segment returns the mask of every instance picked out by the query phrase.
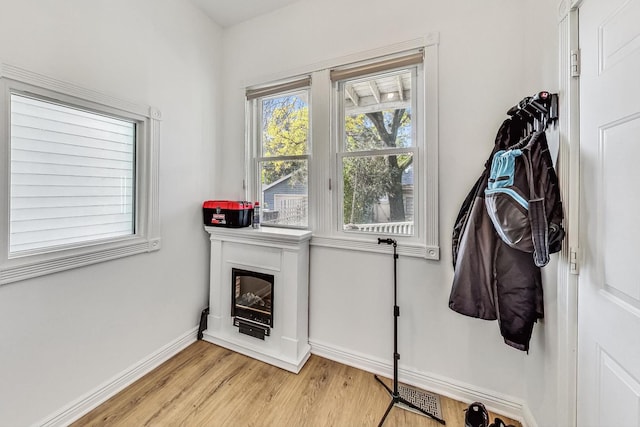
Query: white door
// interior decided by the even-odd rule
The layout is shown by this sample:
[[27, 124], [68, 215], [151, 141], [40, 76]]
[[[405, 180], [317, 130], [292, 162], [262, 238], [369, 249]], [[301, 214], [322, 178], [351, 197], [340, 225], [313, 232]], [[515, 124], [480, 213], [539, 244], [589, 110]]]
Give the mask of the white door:
[[640, 0], [584, 0], [579, 10], [579, 27], [582, 62], [580, 81], [581, 185], [580, 228], [584, 261], [580, 273], [578, 293], [578, 426], [640, 427]]

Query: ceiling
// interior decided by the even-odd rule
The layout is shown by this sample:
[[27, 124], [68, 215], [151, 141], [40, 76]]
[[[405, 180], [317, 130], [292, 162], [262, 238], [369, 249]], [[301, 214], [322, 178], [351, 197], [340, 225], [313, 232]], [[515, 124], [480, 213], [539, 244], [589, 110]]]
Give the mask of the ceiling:
[[239, 23], [270, 12], [295, 2], [299, 0], [190, 0], [196, 5], [204, 11], [210, 18], [223, 27], [229, 27]]

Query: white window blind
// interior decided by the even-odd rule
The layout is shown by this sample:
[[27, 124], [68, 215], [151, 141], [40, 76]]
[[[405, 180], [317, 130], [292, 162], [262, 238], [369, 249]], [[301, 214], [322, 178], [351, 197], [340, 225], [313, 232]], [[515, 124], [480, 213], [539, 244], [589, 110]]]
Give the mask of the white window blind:
[[132, 235], [135, 231], [134, 200], [136, 123], [17, 93], [11, 93], [11, 150], [10, 227], [9, 254]]

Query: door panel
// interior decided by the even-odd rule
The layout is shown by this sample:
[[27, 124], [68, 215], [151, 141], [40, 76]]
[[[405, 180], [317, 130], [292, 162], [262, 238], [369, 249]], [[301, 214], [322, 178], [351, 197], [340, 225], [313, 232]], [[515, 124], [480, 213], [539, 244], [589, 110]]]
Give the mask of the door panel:
[[632, 188], [632, 183], [640, 183], [640, 168], [637, 163], [640, 158], [640, 145], [637, 140], [640, 133], [640, 116], [635, 115], [619, 120], [615, 123], [601, 126], [600, 137], [601, 182], [599, 184], [601, 191], [600, 195], [602, 215], [600, 219], [602, 231], [602, 244], [596, 246], [602, 249], [601, 258], [604, 262], [604, 279], [605, 291], [612, 290], [614, 295], [619, 295], [640, 309], [640, 280], [628, 280], [632, 278], [640, 278], [640, 264], [637, 260], [637, 250], [628, 250], [620, 251], [622, 241], [640, 242], [640, 227], [633, 225], [637, 222], [640, 212], [640, 194]]
[[616, 63], [623, 60], [630, 54], [640, 47], [640, 27], [635, 19], [640, 13], [640, 2], [636, 1], [628, 1], [620, 7], [607, 19], [602, 24], [599, 30], [598, 46], [600, 55], [599, 68], [600, 74], [608, 68], [612, 66]]
[[[640, 413], [640, 383], [624, 369], [624, 367], [611, 357], [603, 350], [599, 347], [599, 386], [600, 392], [598, 402], [600, 407], [599, 411], [601, 415], [599, 419], [602, 426], [620, 426], [633, 425], [638, 423], [638, 417]], [[610, 396], [615, 396], [615, 399], [611, 399]]]
[[621, 427], [640, 427], [640, 24], [640, 0], [584, 0], [579, 10], [580, 44], [582, 59], [580, 82], [580, 145], [581, 191], [580, 222], [583, 257], [578, 293], [578, 426]]

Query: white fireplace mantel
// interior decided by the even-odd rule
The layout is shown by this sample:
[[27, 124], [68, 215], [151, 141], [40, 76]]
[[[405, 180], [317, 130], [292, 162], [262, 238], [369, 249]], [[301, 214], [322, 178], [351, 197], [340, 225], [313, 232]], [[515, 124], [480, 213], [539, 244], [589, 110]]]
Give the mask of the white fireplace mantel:
[[[284, 229], [270, 227], [252, 228], [229, 228], [204, 226], [205, 230], [210, 234], [211, 248], [209, 313], [207, 321], [207, 328], [203, 333], [203, 339], [213, 343], [290, 371], [298, 373], [310, 355], [310, 347], [308, 341], [309, 243], [312, 233], [306, 230]], [[264, 340], [240, 333], [231, 316], [231, 273], [233, 267], [274, 276], [273, 307], [273, 325], [269, 335]]]

